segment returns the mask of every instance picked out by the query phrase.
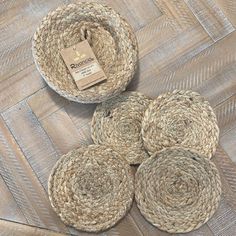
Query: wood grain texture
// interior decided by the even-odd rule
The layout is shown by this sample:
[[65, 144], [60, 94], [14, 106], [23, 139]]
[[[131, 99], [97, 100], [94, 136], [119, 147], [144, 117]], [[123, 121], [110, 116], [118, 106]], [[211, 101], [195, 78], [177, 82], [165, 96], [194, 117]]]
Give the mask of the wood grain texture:
[[1, 192], [0, 211], [0, 218], [3, 219], [15, 221], [27, 224], [27, 223], [26, 219], [21, 210], [17, 204], [10, 190], [2, 177], [1, 175], [0, 178], [0, 186]]
[[35, 226], [47, 228], [59, 231], [66, 231], [65, 226], [60, 222], [58, 218], [53, 211], [51, 207], [47, 196], [45, 192], [26, 159], [11, 134], [3, 120], [4, 119], [0, 119], [0, 163], [0, 171], [1, 175], [12, 194], [17, 204], [21, 210], [25, 217], [28, 223]]
[[227, 17], [234, 27], [236, 27], [236, 13], [235, 15], [236, 7], [236, 1], [234, 0], [226, 0], [228, 1], [222, 0], [216, 0], [216, 2], [223, 12]]
[[192, 13], [185, 2], [181, 0], [168, 0], [170, 1], [162, 0], [154, 0], [156, 4], [163, 14], [164, 15], [166, 15], [169, 19], [171, 23], [172, 23], [176, 30], [180, 31], [186, 28], [190, 28], [194, 26], [198, 23], [196, 19], [193, 17]]
[[[151, 94], [152, 96], [156, 96], [162, 92], [175, 89], [192, 89], [196, 90], [205, 96], [210, 101], [213, 106], [222, 102], [231, 96], [235, 93], [235, 81], [234, 77], [236, 62], [235, 43], [236, 33], [234, 32], [228, 36], [195, 56], [182, 65], [177, 61], [173, 62], [178, 65], [176, 69], [172, 71], [167, 69], [161, 72], [151, 74], [143, 81], [139, 81], [137, 88], [141, 91]], [[150, 84], [152, 84], [152, 90], [148, 91]]]
[[79, 141], [79, 133], [69, 116], [65, 111], [64, 109], [61, 109], [56, 112], [55, 112], [50, 116], [42, 120], [41, 123], [43, 127], [46, 131], [58, 153], [62, 155], [68, 152], [72, 149], [78, 148], [81, 145]]
[[226, 184], [221, 186], [223, 186], [223, 194], [227, 199], [228, 203], [232, 204], [232, 206], [234, 206], [235, 211], [236, 209], [236, 200], [235, 196], [236, 192], [236, 163], [232, 162], [232, 161], [227, 154], [222, 148], [218, 148], [215, 156], [213, 160], [213, 161], [219, 169], [223, 183], [225, 183]]
[[21, 235], [28, 236], [65, 236], [65, 234], [63, 234], [47, 230], [34, 227], [26, 226], [28, 225], [18, 224], [16, 223], [3, 220], [0, 220], [0, 227], [1, 231], [0, 232], [0, 236], [23, 236]]
[[[31, 38], [35, 29], [44, 15], [50, 10], [63, 3], [74, 2], [70, 0], [54, 0], [50, 1], [22, 0], [16, 1], [10, 0], [0, 2], [0, 134], [0, 190], [2, 198], [0, 202], [0, 218], [17, 222], [21, 224], [0, 220], [0, 235], [59, 235], [55, 232], [84, 236], [95, 235], [81, 232], [66, 227], [55, 214], [51, 208], [47, 195], [47, 180], [52, 167], [61, 155], [74, 148], [92, 143], [90, 131], [90, 124], [92, 115], [96, 106], [69, 102], [48, 88], [37, 71], [31, 55]], [[236, 33], [234, 28], [236, 24], [236, 5], [234, 0], [208, 0], [204, 1], [186, 0], [95, 0], [110, 5], [129, 21], [135, 30], [139, 45], [139, 66], [134, 79], [129, 86], [128, 90], [138, 90], [152, 97], [156, 96], [163, 92], [175, 89], [192, 89], [198, 91], [209, 100], [216, 112], [221, 132], [220, 146], [213, 160], [219, 169], [223, 185], [223, 196], [220, 207], [212, 219], [199, 229], [190, 233], [179, 235], [200, 236], [226, 236], [233, 235], [236, 231], [236, 163], [236, 100]], [[155, 236], [166, 236], [170, 234], [161, 231], [147, 222], [142, 216], [134, 202], [131, 212], [113, 228], [99, 235], [108, 236]], [[54, 230], [57, 232], [49, 231], [45, 229]]]
[[225, 133], [226, 134], [233, 129], [236, 128], [236, 121], [235, 117], [236, 113], [236, 96], [234, 95], [232, 96], [231, 96], [226, 100], [221, 103], [215, 107], [215, 109], [218, 121], [221, 128], [221, 137], [224, 137]]
[[139, 57], [140, 59], [151, 52], [153, 50], [158, 46], [162, 45], [166, 40], [168, 38], [174, 37], [178, 33], [173, 26], [165, 14], [163, 16], [154, 20], [148, 24], [144, 27], [136, 31], [136, 36], [138, 41], [139, 49]]
[[217, 150], [215, 155], [212, 160], [216, 165], [220, 173], [221, 177], [223, 191], [221, 199], [220, 205], [216, 212], [213, 216], [207, 223], [207, 224], [214, 235], [233, 235], [233, 232], [236, 232], [236, 200], [235, 195], [236, 191], [236, 180], [235, 182], [236, 176], [236, 164], [231, 162], [233, 161], [229, 157], [220, 146]]
[[37, 117], [39, 121], [49, 116], [54, 112], [55, 112], [66, 105], [67, 104], [69, 104], [69, 101], [59, 95], [52, 90], [48, 87], [45, 88], [40, 90], [36, 93], [31, 96], [27, 99], [27, 102], [34, 113]]
[[146, 26], [146, 25], [162, 15], [162, 13], [152, 0], [148, 1], [145, 2], [145, 8], [143, 4], [140, 4], [140, 0], [103, 0], [101, 1], [97, 0], [97, 2], [101, 2], [105, 4], [109, 5], [118, 11], [124, 17], [125, 17], [135, 30], [137, 30], [141, 28]]
[[19, 72], [25, 68], [33, 63], [31, 49], [31, 39], [34, 32], [41, 19], [46, 15], [49, 10], [54, 8], [64, 2], [59, 0], [45, 1], [47, 0], [37, 1], [36, 0], [30, 1], [24, 0], [18, 1], [11, 0], [7, 1], [0, 1], [0, 9], [3, 11], [0, 15], [1, 28], [0, 29], [0, 58], [1, 62], [0, 79], [3, 80]]
[[231, 129], [221, 137], [220, 142], [221, 145], [224, 149], [227, 154], [231, 157], [232, 161], [236, 163], [236, 132], [236, 127]]
[[70, 103], [69, 105], [65, 107], [65, 109], [72, 121], [76, 127], [78, 131], [79, 135], [79, 139], [78, 141], [83, 145], [87, 145], [92, 143], [90, 127], [91, 119], [96, 106], [95, 104], [86, 104], [88, 105], [82, 104]]
[[216, 212], [212, 218], [207, 223], [209, 227], [213, 233], [213, 235], [234, 235], [234, 234], [236, 231], [236, 213], [234, 209], [224, 200], [224, 197], [222, 197], [220, 204]]
[[35, 172], [40, 182], [46, 190], [47, 188], [47, 181], [51, 170], [54, 165], [59, 157], [51, 141], [44, 130], [34, 114], [31, 110], [27, 103], [23, 101], [3, 113], [3, 117], [11, 132], [14, 136], [21, 149], [28, 161], [30, 165]]
[[0, 80], [0, 112], [2, 112], [8, 108], [14, 105], [40, 89], [46, 86], [45, 83], [40, 76], [34, 65], [30, 65], [21, 71], [13, 75], [9, 78], [8, 79]]
[[189, 7], [202, 26], [210, 36], [215, 42], [221, 39], [227, 35], [235, 30], [233, 26], [226, 17], [220, 8], [216, 5], [215, 1], [211, 0], [185, 0], [186, 3]]

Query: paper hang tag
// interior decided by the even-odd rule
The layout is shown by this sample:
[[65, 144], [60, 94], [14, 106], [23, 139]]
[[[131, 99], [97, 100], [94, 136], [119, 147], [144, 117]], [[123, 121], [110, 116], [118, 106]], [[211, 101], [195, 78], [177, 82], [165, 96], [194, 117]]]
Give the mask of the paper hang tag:
[[87, 41], [88, 40], [85, 40], [81, 42], [68, 48], [62, 49], [60, 53], [74, 80], [79, 90], [83, 90], [96, 84], [102, 81], [106, 80], [106, 76], [104, 72], [94, 54], [92, 49]]

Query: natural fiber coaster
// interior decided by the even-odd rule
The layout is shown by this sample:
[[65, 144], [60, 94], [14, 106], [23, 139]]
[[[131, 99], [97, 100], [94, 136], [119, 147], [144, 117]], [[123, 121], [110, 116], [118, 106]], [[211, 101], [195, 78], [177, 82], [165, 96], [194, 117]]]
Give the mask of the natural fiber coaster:
[[96, 232], [108, 229], [118, 222], [122, 218], [123, 218], [131, 206], [134, 192], [133, 177], [130, 166], [118, 153], [105, 146], [93, 145], [81, 148], [72, 151], [65, 155], [57, 162], [50, 175], [48, 187], [49, 197], [52, 207], [66, 225], [72, 226], [79, 230], [91, 232]]
[[191, 231], [198, 228], [209, 220], [216, 210], [219, 204], [221, 192], [221, 183], [219, 174], [217, 168], [210, 160], [191, 150], [179, 148], [169, 148], [155, 154], [141, 164], [136, 173], [135, 180], [135, 196], [138, 207], [145, 218], [155, 226], [162, 230], [172, 233], [182, 233]]
[[98, 105], [94, 113], [92, 121], [91, 130], [93, 141], [97, 144], [102, 144], [111, 146], [115, 150], [122, 154], [130, 164], [139, 164], [145, 159], [149, 157], [143, 146], [143, 143], [141, 135], [141, 122], [143, 118], [144, 113], [147, 107], [151, 100], [146, 96], [136, 92], [125, 92], [118, 96], [103, 103]]
[[177, 146], [195, 149], [209, 158], [215, 153], [219, 138], [219, 130], [216, 117], [208, 101], [207, 101], [197, 93], [192, 91], [182, 91], [176, 90], [159, 96], [149, 106], [145, 113], [142, 125], [142, 136], [144, 141], [144, 145], [150, 154], [168, 147]]
[[[127, 85], [133, 77], [135, 71], [138, 54], [137, 40], [133, 31], [129, 24], [117, 13], [111, 8], [97, 3], [79, 2], [80, 3], [59, 7], [50, 13], [45, 17], [35, 33], [33, 40], [33, 44], [32, 49], [35, 62], [39, 71], [49, 86], [61, 95], [70, 100], [83, 103], [97, 103], [108, 99], [124, 91]], [[87, 39], [95, 54], [107, 77], [106, 81], [82, 91], [79, 91], [64, 62], [60, 54], [61, 50], [69, 47], [78, 43], [85, 39]]]

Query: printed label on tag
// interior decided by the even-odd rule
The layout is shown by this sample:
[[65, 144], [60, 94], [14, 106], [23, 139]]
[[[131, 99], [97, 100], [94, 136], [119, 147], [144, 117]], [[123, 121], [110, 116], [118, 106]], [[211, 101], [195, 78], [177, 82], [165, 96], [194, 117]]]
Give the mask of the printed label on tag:
[[106, 76], [104, 72], [98, 62], [87, 40], [86, 40], [77, 44], [65, 49], [61, 50], [61, 54], [63, 59], [71, 74], [74, 79], [77, 86], [80, 90], [82, 90], [92, 86], [106, 79]]

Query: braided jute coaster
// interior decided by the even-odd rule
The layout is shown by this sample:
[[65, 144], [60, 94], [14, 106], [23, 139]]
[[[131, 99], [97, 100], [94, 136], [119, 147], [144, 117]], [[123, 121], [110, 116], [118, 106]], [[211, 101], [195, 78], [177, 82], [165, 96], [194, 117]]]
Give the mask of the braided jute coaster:
[[144, 141], [144, 145], [150, 154], [154, 153], [168, 147], [177, 146], [195, 149], [210, 159], [215, 152], [219, 138], [219, 130], [216, 117], [208, 101], [207, 101], [197, 93], [192, 91], [183, 91], [175, 90], [175, 91], [160, 95], [151, 103], [145, 113], [142, 125], [142, 136]]
[[145, 111], [151, 100], [143, 94], [135, 92], [124, 92], [124, 93], [97, 106], [92, 119], [91, 130], [93, 141], [97, 144], [102, 144], [111, 146], [115, 150], [122, 154], [130, 164], [139, 164], [145, 159], [149, 157], [147, 153], [144, 148], [142, 139], [141, 134], [141, 124], [143, 117]]
[[123, 218], [131, 206], [134, 193], [134, 181], [132, 172], [130, 167], [126, 160], [110, 148], [104, 146], [94, 145], [74, 150], [63, 156], [58, 161], [50, 174], [48, 186], [49, 197], [52, 207], [66, 225], [72, 226], [79, 230], [91, 232], [96, 232], [108, 229], [118, 222], [122, 218]]
[[[117, 13], [111, 8], [97, 3], [81, 2], [59, 7], [55, 10], [49, 13], [43, 20], [34, 35], [32, 49], [35, 62], [39, 71], [49, 86], [62, 96], [70, 100], [83, 103], [97, 103], [108, 99], [124, 91], [126, 87], [133, 77], [136, 68], [136, 64], [138, 56], [138, 49], [136, 37], [130, 25]], [[79, 91], [64, 62], [60, 54], [61, 49], [67, 48], [80, 42], [87, 39], [107, 77], [107, 80], [101, 83], [82, 91]]]
[[221, 192], [221, 183], [219, 174], [217, 168], [211, 161], [194, 151], [180, 148], [169, 148], [155, 154], [141, 164], [136, 173], [135, 180], [135, 196], [138, 207], [145, 218], [155, 226], [162, 230], [172, 233], [182, 233], [191, 231], [198, 228], [209, 220], [216, 210], [219, 204]]

